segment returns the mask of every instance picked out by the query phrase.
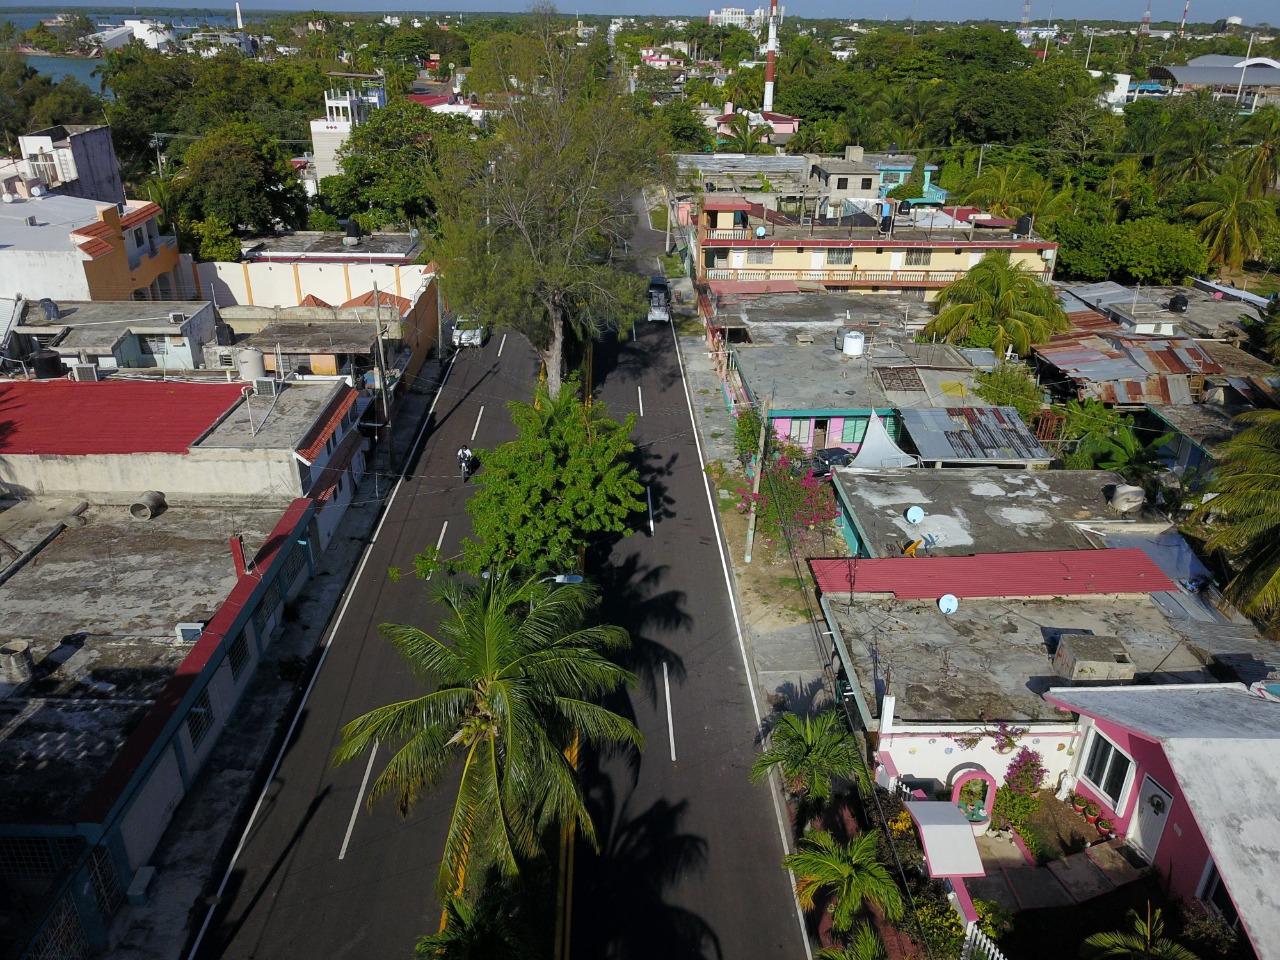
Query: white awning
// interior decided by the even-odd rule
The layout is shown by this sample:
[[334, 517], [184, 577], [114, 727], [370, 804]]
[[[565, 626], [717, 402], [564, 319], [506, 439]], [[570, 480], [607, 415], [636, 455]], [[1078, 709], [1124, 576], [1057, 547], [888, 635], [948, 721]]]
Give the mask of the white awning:
[[927, 869], [931, 877], [973, 877], [985, 875], [972, 827], [968, 819], [955, 803], [948, 801], [907, 801], [905, 807], [917, 826], [924, 850]]
[[917, 466], [917, 458], [904, 452], [889, 435], [878, 415], [873, 411], [870, 415], [867, 427], [859, 450], [849, 465], [847, 469], [877, 471], [899, 467]]

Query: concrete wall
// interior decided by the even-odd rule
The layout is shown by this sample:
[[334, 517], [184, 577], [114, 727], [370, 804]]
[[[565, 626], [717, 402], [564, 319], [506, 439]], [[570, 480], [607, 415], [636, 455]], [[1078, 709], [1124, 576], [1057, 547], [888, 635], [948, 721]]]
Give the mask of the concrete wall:
[[6, 297], [18, 292], [31, 301], [47, 297], [56, 300], [92, 300], [89, 282], [85, 272], [85, 257], [77, 250], [72, 250], [68, 239], [68, 249], [61, 251], [35, 251], [0, 247], [0, 277], [6, 281]]
[[295, 458], [289, 450], [249, 450], [214, 448], [195, 448], [188, 454], [150, 453], [119, 455], [70, 456], [0, 455], [0, 492], [22, 496], [75, 494], [100, 496], [105, 502], [126, 502], [144, 490], [161, 490], [171, 502], [202, 502], [209, 496], [227, 495], [290, 498], [303, 494]]
[[133, 804], [123, 818], [120, 830], [130, 872], [147, 864], [164, 830], [185, 792], [178, 760], [173, 750], [167, 750], [153, 769], [147, 782], [138, 793]]
[[1026, 747], [1039, 753], [1048, 772], [1045, 786], [1055, 790], [1060, 777], [1067, 772], [1075, 756], [1077, 730], [1070, 721], [1018, 724], [1028, 728], [1028, 733], [1020, 738], [1013, 751], [1005, 754], [997, 753], [993, 739], [983, 738], [974, 748], [964, 749], [952, 737], [973, 733], [977, 728], [973, 725], [947, 724], [917, 724], [894, 726], [889, 734], [880, 736], [879, 749], [892, 757], [900, 779], [934, 781], [949, 788], [958, 774], [967, 769], [981, 769], [992, 775], [1002, 785], [1010, 764], [1021, 748]]
[[356, 260], [344, 263], [194, 262], [184, 256], [180, 294], [200, 299], [211, 299], [220, 307], [240, 304], [279, 307], [297, 306], [309, 293], [336, 307], [371, 290], [376, 285], [382, 291], [412, 300], [415, 294], [434, 274], [428, 265], [395, 265], [362, 263]]

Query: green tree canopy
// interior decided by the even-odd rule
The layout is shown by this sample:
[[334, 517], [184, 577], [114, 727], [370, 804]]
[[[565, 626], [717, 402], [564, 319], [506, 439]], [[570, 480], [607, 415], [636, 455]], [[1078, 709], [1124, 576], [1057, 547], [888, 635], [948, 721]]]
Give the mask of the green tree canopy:
[[516, 568], [552, 572], [576, 569], [578, 552], [599, 534], [629, 534], [631, 517], [645, 508], [637, 472], [630, 460], [634, 447], [630, 438], [634, 414], [621, 423], [609, 419], [603, 403], [584, 404], [578, 395], [578, 384], [571, 380], [555, 399], [541, 385], [534, 402], [509, 404], [518, 437], [480, 455], [483, 469], [476, 476], [480, 489], [468, 500], [467, 509], [472, 518], [475, 536], [463, 545], [467, 564], [473, 570]]
[[460, 759], [461, 777], [449, 820], [437, 888], [441, 898], [465, 894], [465, 878], [481, 876], [489, 864], [508, 877], [519, 873], [521, 861], [541, 852], [543, 831], [550, 827], [577, 828], [594, 845], [596, 836], [575, 768], [564, 754], [575, 738], [592, 745], [643, 744], [633, 723], [593, 702], [634, 679], [609, 659], [629, 644], [621, 627], [585, 625], [599, 594], [586, 584], [558, 585], [497, 575], [474, 587], [446, 586], [439, 595], [446, 615], [436, 634], [411, 625], [383, 624], [382, 631], [428, 689], [421, 695], [377, 708], [345, 724], [334, 762], [342, 763], [362, 756], [376, 743], [391, 746], [394, 752], [370, 788], [369, 803], [390, 794], [403, 814]]
[[835, 778], [854, 779], [857, 768], [858, 745], [835, 710], [826, 710], [814, 716], [802, 716], [792, 713], [784, 714], [770, 732], [768, 747], [755, 758], [750, 775], [753, 782], [765, 779], [776, 766], [789, 793], [821, 802], [830, 799]]
[[826, 831], [816, 831], [798, 841], [797, 850], [784, 858], [784, 864], [794, 873], [797, 899], [804, 910], [812, 910], [821, 894], [831, 895], [833, 927], [837, 932], [849, 931], [858, 913], [865, 905], [874, 904], [891, 920], [899, 919], [904, 913], [903, 897], [897, 884], [878, 856], [875, 832], [863, 833], [844, 845]]
[[1007, 251], [989, 252], [963, 276], [944, 288], [936, 302], [938, 313], [925, 328], [925, 336], [937, 335], [948, 342], [991, 347], [999, 356], [1010, 346], [1020, 355], [1028, 354], [1032, 346], [1045, 342], [1054, 334], [1068, 329], [1068, 321], [1052, 290], [1020, 264], [1012, 262]]
[[1000, 406], [1013, 406], [1021, 418], [1029, 424], [1044, 405], [1042, 390], [1036, 383], [1027, 367], [1021, 364], [1001, 362], [994, 370], [977, 374], [975, 391], [981, 399]]
[[1215, 263], [1238, 270], [1248, 261], [1261, 256], [1264, 239], [1275, 224], [1276, 216], [1274, 205], [1267, 199], [1251, 196], [1248, 182], [1235, 171], [1218, 177], [1207, 187], [1205, 199], [1186, 207], [1186, 215], [1198, 218], [1197, 231]]
[[286, 152], [272, 142], [268, 133], [260, 126], [233, 122], [218, 128], [201, 138], [186, 152], [182, 169], [174, 179], [174, 195], [179, 217], [189, 221], [206, 220], [216, 217], [236, 230], [267, 232], [279, 226], [294, 227], [305, 221], [305, 196]]

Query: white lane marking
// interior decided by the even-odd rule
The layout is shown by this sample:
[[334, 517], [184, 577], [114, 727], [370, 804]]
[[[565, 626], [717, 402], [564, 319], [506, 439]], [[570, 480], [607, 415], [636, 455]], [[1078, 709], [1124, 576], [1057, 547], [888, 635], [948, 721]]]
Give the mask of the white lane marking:
[[339, 853], [338, 860], [343, 860], [347, 851], [359, 810], [365, 794], [378, 749], [378, 742], [375, 740], [369, 756], [369, 760], [366, 767]]
[[644, 407], [643, 403], [642, 390], [640, 386], [637, 386], [637, 391], [639, 410], [639, 414], [642, 418], [644, 415]]
[[646, 496], [648, 505], [649, 525], [649, 532], [652, 537], [654, 534], [654, 518], [651, 491], [651, 487], [646, 485]]
[[478, 429], [485, 407], [486, 406], [482, 405], [479, 409], [470, 439], [470, 442], [474, 443], [477, 435]]
[[[436, 549], [437, 559], [443, 542], [448, 525], [448, 520], [444, 520], [437, 542]], [[434, 570], [428, 572], [425, 579], [429, 581], [432, 577]]]
[[[695, 443], [703, 480], [708, 509], [717, 534], [716, 542], [753, 710], [759, 735], [763, 732], [763, 720], [752, 676], [752, 672], [725, 552], [723, 534], [719, 521], [703, 454], [677, 335], [673, 323], [671, 330]], [[770, 794], [784, 851], [791, 852], [787, 823], [778, 800], [780, 783], [771, 772], [770, 781]], [[807, 960], [814, 960], [805, 922], [804, 914], [794, 893], [795, 875], [788, 869], [788, 874], [802, 943]]]
[[668, 665], [664, 659], [663, 664], [663, 670], [664, 688], [666, 700], [666, 715], [669, 735], [670, 755], [672, 763], [676, 763], [676, 751], [674, 735]]
[[377, 538], [406, 477], [408, 466], [413, 460], [457, 357], [455, 352], [446, 368], [436, 395], [431, 404], [402, 468], [397, 482], [390, 495], [382, 516], [370, 541], [366, 546], [357, 569], [348, 586], [341, 606], [325, 641], [313, 672], [270, 770], [236, 846], [187, 957], [194, 960], [211, 923], [215, 910], [224, 893], [237, 861], [247, 843], [249, 835], [259, 814], [296, 730], [331, 648], [333, 641], [358, 586]]
[[633, 342], [635, 342], [637, 338], [636, 337], [636, 325], [634, 322], [631, 328], [632, 338]]
[[498, 351], [497, 352], [497, 358], [501, 357], [505, 344], [508, 334], [504, 333], [501, 339]]

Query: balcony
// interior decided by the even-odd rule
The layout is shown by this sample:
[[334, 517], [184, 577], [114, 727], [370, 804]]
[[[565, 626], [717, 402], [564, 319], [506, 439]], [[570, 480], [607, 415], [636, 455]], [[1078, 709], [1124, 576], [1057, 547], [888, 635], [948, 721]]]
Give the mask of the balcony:
[[[830, 285], [854, 287], [863, 286], [938, 287], [947, 285], [964, 275], [968, 271], [916, 269], [865, 270], [836, 267], [810, 270], [763, 268], [708, 268], [705, 279], [723, 281], [777, 281], [816, 282]], [[1046, 269], [1039, 276], [1045, 283], [1051, 279], [1052, 272]]]
[[707, 239], [716, 240], [745, 240], [755, 235], [746, 228], [738, 228], [736, 229], [712, 229], [707, 231]]

